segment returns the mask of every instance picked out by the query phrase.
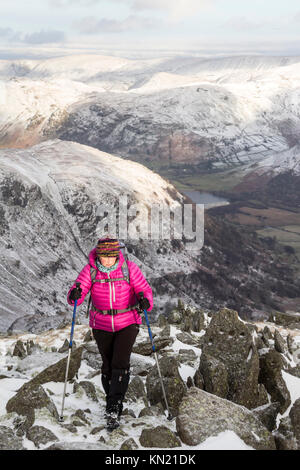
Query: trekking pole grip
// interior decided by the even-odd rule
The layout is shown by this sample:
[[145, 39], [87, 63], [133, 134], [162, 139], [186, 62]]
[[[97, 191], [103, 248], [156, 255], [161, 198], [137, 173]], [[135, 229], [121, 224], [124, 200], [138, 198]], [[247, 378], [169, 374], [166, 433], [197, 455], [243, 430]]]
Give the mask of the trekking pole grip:
[[[73, 338], [75, 322], [76, 311], [77, 305], [77, 300], [75, 300], [73, 312], [72, 321], [70, 337], [69, 346], [70, 350], [72, 348]], [[76, 282], [76, 288], [80, 288], [80, 282]]]
[[144, 299], [144, 293], [143, 292], [139, 292], [138, 294], [141, 300]]
[[[155, 347], [154, 343], [151, 329], [150, 324], [148, 318], [147, 311], [148, 310], [144, 309], [144, 313], [148, 330], [149, 335], [152, 346], [153, 353], [154, 351], [155, 353]], [[144, 294], [143, 292], [139, 292], [138, 294], [140, 298], [140, 300], [143, 300], [144, 298]]]

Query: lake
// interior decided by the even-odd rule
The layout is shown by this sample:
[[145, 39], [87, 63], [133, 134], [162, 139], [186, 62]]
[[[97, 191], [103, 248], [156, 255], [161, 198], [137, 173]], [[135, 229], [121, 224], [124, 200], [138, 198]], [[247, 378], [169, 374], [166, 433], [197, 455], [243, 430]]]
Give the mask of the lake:
[[195, 191], [182, 191], [182, 193], [189, 197], [194, 203], [199, 204], [204, 204], [205, 209], [208, 209], [212, 207], [215, 207], [229, 204], [230, 202], [223, 198], [219, 197], [207, 192]]

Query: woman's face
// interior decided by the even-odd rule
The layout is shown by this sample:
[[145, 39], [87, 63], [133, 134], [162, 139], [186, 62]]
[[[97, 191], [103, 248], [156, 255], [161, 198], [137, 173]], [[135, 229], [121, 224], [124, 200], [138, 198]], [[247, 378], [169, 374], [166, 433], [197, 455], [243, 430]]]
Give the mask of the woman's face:
[[110, 267], [114, 265], [116, 261], [117, 257], [109, 257], [99, 256], [100, 261], [102, 265], [106, 267]]

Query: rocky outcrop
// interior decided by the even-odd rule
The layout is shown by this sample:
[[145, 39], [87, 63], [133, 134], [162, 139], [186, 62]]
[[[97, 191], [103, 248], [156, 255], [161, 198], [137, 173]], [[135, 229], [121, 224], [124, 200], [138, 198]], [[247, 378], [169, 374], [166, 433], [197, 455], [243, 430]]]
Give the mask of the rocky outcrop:
[[260, 357], [260, 368], [259, 379], [261, 383], [263, 383], [266, 389], [270, 395], [273, 402], [280, 402], [280, 412], [282, 415], [291, 404], [291, 397], [284, 380], [282, 376], [282, 370], [284, 367], [285, 363], [280, 353], [274, 350], [270, 350], [270, 351]]
[[245, 406], [250, 409], [268, 403], [268, 398], [263, 386], [259, 382], [259, 358], [254, 333], [246, 323], [239, 319], [238, 312], [225, 308], [220, 310], [213, 315], [204, 337], [201, 360], [200, 362], [199, 371], [204, 380], [204, 390], [211, 392], [236, 403]]
[[257, 450], [273, 450], [276, 448], [273, 436], [253, 414], [245, 408], [194, 387], [192, 387], [187, 393], [179, 407], [179, 412], [176, 421], [176, 429], [181, 440], [185, 445], [195, 446], [205, 441], [208, 437], [215, 436], [226, 430], [231, 430], [236, 434], [249, 446]]

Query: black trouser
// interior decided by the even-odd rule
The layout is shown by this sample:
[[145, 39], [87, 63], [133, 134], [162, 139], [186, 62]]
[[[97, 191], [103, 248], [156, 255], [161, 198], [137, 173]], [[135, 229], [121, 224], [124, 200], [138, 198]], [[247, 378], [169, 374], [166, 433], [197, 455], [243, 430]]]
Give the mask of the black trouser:
[[107, 408], [109, 408], [117, 403], [121, 405], [128, 387], [130, 371], [130, 357], [135, 340], [139, 330], [139, 325], [133, 324], [116, 332], [110, 332], [93, 328], [93, 334], [103, 361], [102, 368], [102, 382], [107, 398]]

